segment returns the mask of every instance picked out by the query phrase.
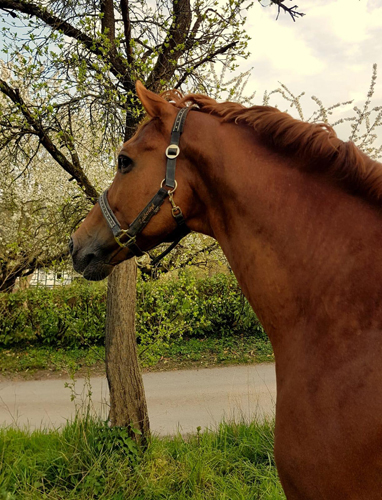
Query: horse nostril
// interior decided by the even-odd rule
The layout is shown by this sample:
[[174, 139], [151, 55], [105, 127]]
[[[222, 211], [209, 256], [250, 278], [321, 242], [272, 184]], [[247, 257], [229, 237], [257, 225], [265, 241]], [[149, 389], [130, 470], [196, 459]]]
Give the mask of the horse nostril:
[[71, 255], [73, 254], [74, 246], [73, 238], [70, 238], [68, 246], [69, 247], [69, 251]]

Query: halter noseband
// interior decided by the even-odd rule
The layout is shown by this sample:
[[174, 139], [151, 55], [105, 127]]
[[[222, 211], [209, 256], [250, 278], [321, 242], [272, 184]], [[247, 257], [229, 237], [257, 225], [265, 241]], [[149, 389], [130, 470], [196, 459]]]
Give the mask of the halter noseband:
[[[159, 260], [169, 253], [190, 230], [187, 226], [180, 207], [176, 205], [173, 199], [173, 195], [177, 187], [175, 176], [176, 160], [180, 152], [179, 143], [187, 115], [191, 107], [179, 109], [172, 129], [170, 143], [165, 152], [167, 159], [165, 179], [162, 182], [160, 188], [156, 194], [139, 214], [127, 229], [122, 229], [107, 200], [107, 195], [108, 189], [104, 191], [98, 200], [102, 212], [113, 234], [115, 240], [121, 248], [128, 248], [135, 256], [140, 256], [144, 253], [139, 247], [136, 242], [137, 235], [142, 232], [151, 219], [159, 210], [164, 201], [168, 195], [172, 208], [172, 214], [177, 223], [178, 227], [174, 233], [174, 240], [170, 247], [157, 257], [152, 259], [151, 264], [155, 265]], [[163, 188], [164, 185], [170, 189]]]

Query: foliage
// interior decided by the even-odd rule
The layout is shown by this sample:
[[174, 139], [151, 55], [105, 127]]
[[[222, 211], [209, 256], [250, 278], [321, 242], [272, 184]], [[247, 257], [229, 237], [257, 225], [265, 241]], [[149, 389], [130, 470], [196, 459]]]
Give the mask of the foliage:
[[21, 498], [28, 500], [46, 498], [54, 500], [69, 499], [137, 499], [220, 500], [224, 499], [235, 500], [255, 498], [261, 500], [284, 499], [273, 459], [273, 424], [267, 422], [237, 423], [222, 423], [216, 431], [199, 431], [185, 439], [180, 436], [172, 438], [153, 438], [145, 455], [140, 454], [126, 435], [125, 429], [110, 429], [103, 423], [88, 417], [83, 421], [77, 419], [72, 423], [68, 423], [61, 432], [37, 430], [30, 433], [10, 428], [0, 430], [0, 498], [10, 500]]
[[[0, 291], [11, 290], [17, 278], [30, 275], [35, 269], [51, 266], [69, 255], [67, 244], [70, 234], [78, 223], [89, 210], [90, 206], [76, 183], [69, 183], [70, 176], [61, 169], [44, 148], [42, 148], [37, 137], [32, 132], [29, 138], [27, 134], [16, 133], [22, 125], [17, 117], [18, 109], [0, 93], [0, 124], [2, 131], [0, 138], [0, 263]], [[77, 136], [77, 154], [87, 173], [98, 186], [102, 182], [109, 181], [113, 173], [113, 168], [107, 169], [99, 152], [100, 132], [83, 126], [83, 114], [79, 110], [71, 120], [71, 132]], [[11, 73], [4, 64], [0, 66], [1, 76], [11, 78]], [[90, 149], [99, 153], [96, 170], [93, 159], [89, 156]], [[12, 82], [15, 87], [24, 87], [25, 81], [13, 78]], [[27, 102], [31, 99], [28, 88], [24, 88], [21, 95]], [[62, 112], [58, 109], [55, 121], [60, 121]], [[51, 81], [51, 88], [56, 87]]]
[[260, 325], [251, 309], [247, 311], [249, 317], [247, 325], [240, 315], [246, 305], [235, 278], [222, 274], [206, 279], [199, 279], [193, 274], [185, 272], [180, 274], [176, 280], [164, 279], [160, 282], [143, 284], [138, 287], [137, 333], [140, 350], [149, 349], [153, 357], [163, 352], [163, 346], [168, 346], [169, 340], [186, 337], [202, 337], [213, 335], [220, 337], [229, 336], [242, 333], [247, 334], [250, 330], [254, 333], [257, 329], [262, 332]]
[[[265, 335], [256, 317], [242, 295], [235, 278], [231, 275], [218, 274], [210, 278], [198, 278], [194, 273], [184, 272], [173, 278], [166, 276], [155, 282], [138, 282], [136, 319], [139, 350], [155, 357], [162, 354], [170, 339], [189, 337], [200, 338], [209, 335], [220, 337], [243, 334], [264, 337]], [[72, 285], [50, 289], [39, 287], [0, 296], [0, 342], [4, 347], [28, 342], [34, 344], [57, 346], [80, 346], [97, 345], [104, 343], [104, 326], [106, 310], [105, 297], [106, 289], [105, 284], [88, 284], [81, 281]]]
[[1, 326], [0, 331], [0, 341], [4, 346], [27, 341], [38, 343], [45, 345], [85, 345], [89, 342], [97, 344], [104, 341], [104, 326], [106, 309], [105, 300], [105, 286], [88, 285], [81, 280], [78, 284], [51, 289], [43, 287], [37, 287], [13, 293], [0, 295]]
[[[86, 201], [73, 190], [64, 192], [59, 184], [61, 171], [57, 173], [57, 177], [52, 176], [55, 166], [50, 165], [45, 157], [39, 165], [34, 167], [32, 173], [22, 174], [8, 162], [6, 169], [1, 167], [0, 184], [0, 191], [2, 195], [0, 199], [0, 291], [11, 291], [15, 285], [16, 279], [31, 276], [36, 269], [53, 266], [58, 269], [65, 265], [68, 254], [68, 244], [69, 236], [78, 221], [88, 208]], [[66, 181], [61, 179], [62, 183]]]

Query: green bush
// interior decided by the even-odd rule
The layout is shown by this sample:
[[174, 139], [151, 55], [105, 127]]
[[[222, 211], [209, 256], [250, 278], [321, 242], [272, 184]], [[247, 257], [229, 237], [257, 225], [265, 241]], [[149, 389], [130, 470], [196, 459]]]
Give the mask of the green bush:
[[95, 344], [102, 343], [104, 338], [104, 326], [106, 311], [105, 298], [107, 289], [103, 283], [101, 286], [82, 282], [51, 289], [42, 287], [37, 287], [9, 294], [0, 294], [0, 345], [9, 346], [22, 343], [28, 341], [35, 344], [69, 346]]
[[[174, 278], [164, 277], [154, 282], [138, 281], [136, 320], [137, 338], [141, 351], [150, 349], [153, 356], [157, 355], [155, 344], [161, 348], [171, 340], [187, 337], [201, 338], [208, 335], [221, 337], [238, 334], [264, 336], [264, 332], [255, 315], [243, 297], [234, 277], [221, 274], [208, 278], [201, 279], [190, 273], [185, 272]], [[104, 340], [104, 329], [106, 310], [106, 283], [88, 283], [80, 281], [71, 285], [49, 289], [40, 287], [14, 293], [0, 295], [0, 346], [10, 346], [25, 343], [77, 347], [102, 344]]]

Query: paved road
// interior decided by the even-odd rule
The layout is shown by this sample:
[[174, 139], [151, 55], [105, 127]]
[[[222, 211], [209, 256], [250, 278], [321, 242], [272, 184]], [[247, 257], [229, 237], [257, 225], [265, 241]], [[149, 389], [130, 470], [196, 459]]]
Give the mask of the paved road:
[[[198, 426], [212, 428], [224, 419], [250, 419], [256, 416], [260, 418], [273, 416], [276, 398], [275, 369], [273, 364], [261, 364], [208, 369], [145, 373], [143, 377], [152, 431], [161, 435], [172, 434], [179, 431], [183, 434], [195, 431]], [[108, 389], [106, 379], [98, 377], [90, 379], [90, 387], [84, 379], [76, 380], [74, 388], [70, 380], [53, 380], [14, 382], [9, 381], [0, 383], [0, 425], [18, 425], [22, 427], [26, 425], [30, 428], [49, 427], [58, 427], [74, 416], [76, 408], [84, 408], [89, 401], [88, 396], [90, 389], [92, 411], [106, 418], [107, 414]]]

